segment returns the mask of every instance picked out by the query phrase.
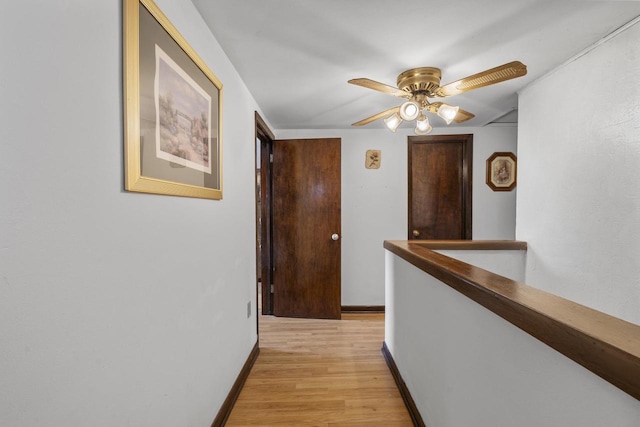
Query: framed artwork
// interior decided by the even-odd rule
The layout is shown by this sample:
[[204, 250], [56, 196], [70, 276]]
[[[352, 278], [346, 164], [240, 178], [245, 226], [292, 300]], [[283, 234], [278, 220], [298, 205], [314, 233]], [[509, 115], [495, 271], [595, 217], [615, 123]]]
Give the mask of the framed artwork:
[[513, 153], [507, 152], [495, 152], [486, 160], [486, 184], [494, 191], [511, 191], [516, 187], [517, 181], [517, 158]]
[[222, 199], [222, 84], [155, 4], [152, 0], [123, 0], [124, 60], [124, 119], [125, 189], [129, 191], [212, 199]]
[[365, 163], [365, 168], [368, 169], [378, 169], [380, 168], [381, 160], [381, 150], [367, 150], [366, 152]]

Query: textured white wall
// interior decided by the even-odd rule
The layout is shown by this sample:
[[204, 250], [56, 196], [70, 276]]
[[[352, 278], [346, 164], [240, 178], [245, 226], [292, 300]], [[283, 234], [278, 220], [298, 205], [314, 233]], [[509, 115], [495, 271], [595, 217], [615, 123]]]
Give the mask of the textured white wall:
[[528, 242], [527, 283], [640, 325], [640, 175], [640, 86], [637, 79], [640, 74], [640, 24], [636, 24], [544, 78], [536, 82], [521, 93], [519, 103], [519, 183], [517, 209], [517, 238]]
[[[158, 0], [158, 4], [224, 84], [224, 201], [215, 201], [130, 193], [123, 191], [123, 158], [121, 1], [56, 0], [33, 2], [2, 2], [0, 9], [0, 45], [3, 57], [0, 73], [0, 361], [0, 425], [7, 426], [203, 426], [211, 423], [257, 339], [255, 311], [254, 121], [255, 103], [189, 0]], [[247, 319], [246, 304], [251, 300], [255, 315]]]
[[[342, 305], [384, 305], [384, 259], [383, 240], [407, 239], [407, 175], [407, 136], [412, 134], [412, 129], [400, 129], [395, 134], [383, 129], [323, 130], [275, 130], [276, 138], [307, 138], [338, 137], [342, 139]], [[485, 161], [494, 151], [510, 151], [516, 153], [516, 138], [517, 130], [515, 126], [498, 126], [479, 128], [449, 128], [436, 130], [441, 134], [469, 133], [474, 135], [473, 210], [473, 239], [513, 239], [515, 235], [515, 192], [493, 192], [485, 183]], [[365, 154], [368, 149], [381, 149], [381, 169], [365, 169]]]
[[404, 380], [427, 426], [522, 427], [564, 427], [568, 426], [599, 427], [603, 426], [636, 427], [640, 422], [640, 402], [561, 354], [404, 260], [386, 251], [387, 295], [385, 340]]

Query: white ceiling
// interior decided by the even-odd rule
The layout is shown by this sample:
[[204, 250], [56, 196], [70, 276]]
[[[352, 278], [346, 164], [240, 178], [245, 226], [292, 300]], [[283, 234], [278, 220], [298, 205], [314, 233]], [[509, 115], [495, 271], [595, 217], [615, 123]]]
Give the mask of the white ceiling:
[[[395, 86], [397, 75], [406, 69], [427, 66], [441, 68], [442, 85], [513, 60], [519, 60], [528, 66], [527, 76], [451, 97], [447, 101], [475, 114], [464, 126], [483, 126], [517, 109], [517, 91], [581, 52], [618, 28], [640, 15], [640, 1], [542, 0], [384, 0], [192, 0], [239, 73], [274, 129], [350, 128], [352, 123], [401, 103], [401, 99], [346, 83], [349, 79], [364, 77]], [[438, 117], [431, 120], [434, 127], [446, 126]], [[377, 121], [365, 127], [382, 127], [382, 121]], [[604, 79], [608, 78], [607, 70], [598, 70]]]

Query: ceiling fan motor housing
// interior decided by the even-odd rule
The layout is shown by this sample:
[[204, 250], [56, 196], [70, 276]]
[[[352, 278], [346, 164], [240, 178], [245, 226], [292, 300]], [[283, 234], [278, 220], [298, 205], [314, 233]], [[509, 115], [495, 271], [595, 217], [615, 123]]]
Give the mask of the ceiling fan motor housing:
[[405, 71], [398, 76], [397, 81], [398, 88], [402, 90], [415, 95], [418, 92], [426, 92], [428, 96], [432, 97], [434, 92], [440, 87], [441, 75], [441, 71], [439, 68], [429, 67], [421, 67]]

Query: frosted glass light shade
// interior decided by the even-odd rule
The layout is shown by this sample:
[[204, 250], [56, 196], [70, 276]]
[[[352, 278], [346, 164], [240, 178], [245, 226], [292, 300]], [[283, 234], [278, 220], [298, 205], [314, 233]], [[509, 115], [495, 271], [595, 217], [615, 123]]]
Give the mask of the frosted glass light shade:
[[384, 122], [390, 131], [395, 132], [398, 127], [402, 122], [403, 121], [399, 114], [398, 113], [394, 113], [394, 114], [384, 119]]
[[416, 135], [423, 135], [427, 134], [431, 132], [432, 128], [426, 115], [422, 114], [421, 113], [417, 120], [415, 131]]
[[437, 115], [444, 119], [447, 124], [450, 124], [458, 113], [459, 107], [457, 106], [452, 106], [444, 103], [438, 108]]
[[400, 113], [400, 117], [404, 120], [409, 121], [416, 119], [420, 113], [420, 106], [414, 101], [407, 101], [401, 105], [399, 113]]

